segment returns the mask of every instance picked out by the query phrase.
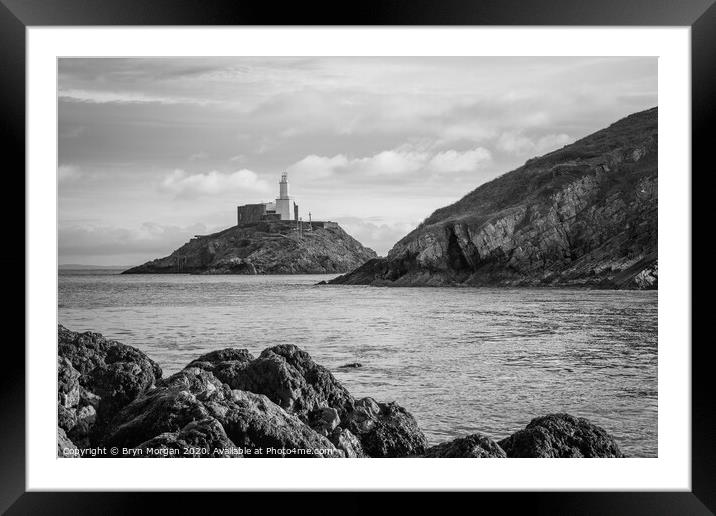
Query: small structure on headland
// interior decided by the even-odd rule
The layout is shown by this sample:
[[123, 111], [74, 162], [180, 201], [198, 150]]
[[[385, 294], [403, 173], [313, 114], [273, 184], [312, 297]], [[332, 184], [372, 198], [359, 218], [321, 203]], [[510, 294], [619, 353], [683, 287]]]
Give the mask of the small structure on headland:
[[[338, 227], [337, 223], [328, 221], [312, 221], [309, 212], [309, 218], [308, 227], [304, 227], [304, 223], [299, 213], [299, 207], [294, 198], [289, 195], [289, 185], [286, 171], [281, 176], [279, 183], [279, 195], [274, 202], [265, 202], [254, 204], [248, 204], [237, 207], [237, 225], [266, 221], [292, 221], [296, 223], [296, 229], [301, 235], [303, 231], [310, 231], [314, 226], [326, 228], [333, 227]], [[294, 206], [291, 210], [291, 202]]]

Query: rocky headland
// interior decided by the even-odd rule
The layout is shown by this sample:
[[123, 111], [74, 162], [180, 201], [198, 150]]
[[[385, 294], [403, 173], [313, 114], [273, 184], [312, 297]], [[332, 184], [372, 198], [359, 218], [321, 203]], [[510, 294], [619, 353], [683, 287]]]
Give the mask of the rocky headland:
[[58, 457], [230, 457], [234, 458], [269, 457], [547, 457], [623, 457], [616, 442], [604, 429], [584, 419], [565, 414], [553, 414], [531, 420], [527, 427], [499, 441], [479, 433], [431, 446], [412, 415], [399, 404], [352, 396], [325, 367], [315, 363], [307, 353], [290, 344], [267, 348], [256, 358], [246, 350], [231, 348], [209, 352], [192, 361], [181, 371], [163, 379], [161, 368], [141, 351], [92, 332], [78, 333], [58, 326]]
[[334, 284], [359, 284], [401, 286], [473, 285], [480, 286], [544, 286], [643, 289], [656, 289], [658, 285], [657, 240], [658, 147], [657, 107], [627, 117], [606, 128], [553, 152], [529, 160], [521, 167], [480, 186], [452, 205], [437, 210], [393, 247], [385, 258], [375, 258], [353, 271], [328, 282]]
[[323, 274], [347, 272], [378, 256], [373, 250], [363, 246], [335, 223], [303, 223], [304, 230], [299, 234], [293, 221], [262, 221], [238, 225], [211, 235], [197, 236], [169, 255], [126, 270], [122, 274], [166, 273], [223, 274]]

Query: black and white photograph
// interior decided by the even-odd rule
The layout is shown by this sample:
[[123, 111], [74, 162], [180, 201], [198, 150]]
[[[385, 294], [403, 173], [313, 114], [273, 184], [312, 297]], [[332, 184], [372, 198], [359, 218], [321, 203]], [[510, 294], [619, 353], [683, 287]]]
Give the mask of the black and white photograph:
[[103, 457], [176, 458], [659, 458], [658, 397], [658, 58], [653, 56], [613, 57], [383, 57], [206, 57], [65, 57], [57, 59], [57, 456], [62, 460]]

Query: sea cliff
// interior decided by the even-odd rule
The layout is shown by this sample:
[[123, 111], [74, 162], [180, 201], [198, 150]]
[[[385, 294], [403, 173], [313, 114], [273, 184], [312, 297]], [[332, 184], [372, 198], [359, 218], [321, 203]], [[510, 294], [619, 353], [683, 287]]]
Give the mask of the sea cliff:
[[334, 284], [360, 284], [402, 286], [474, 285], [481, 286], [543, 286], [646, 289], [656, 289], [658, 285], [657, 236], [657, 212], [658, 190], [657, 157], [658, 144], [657, 107], [627, 117], [606, 128], [553, 152], [529, 160], [521, 167], [480, 186], [453, 204], [437, 210], [393, 247], [385, 258], [375, 258], [353, 271], [328, 282]]

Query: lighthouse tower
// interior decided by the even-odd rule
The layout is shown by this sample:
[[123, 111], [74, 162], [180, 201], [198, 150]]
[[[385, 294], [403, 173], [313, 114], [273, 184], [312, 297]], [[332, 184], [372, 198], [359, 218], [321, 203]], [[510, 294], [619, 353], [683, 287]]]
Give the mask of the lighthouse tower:
[[279, 196], [276, 200], [275, 207], [276, 213], [280, 215], [280, 220], [293, 220], [293, 215], [290, 204], [291, 204], [291, 198], [289, 195], [289, 188], [286, 171], [285, 173], [284, 171], [279, 182]]

